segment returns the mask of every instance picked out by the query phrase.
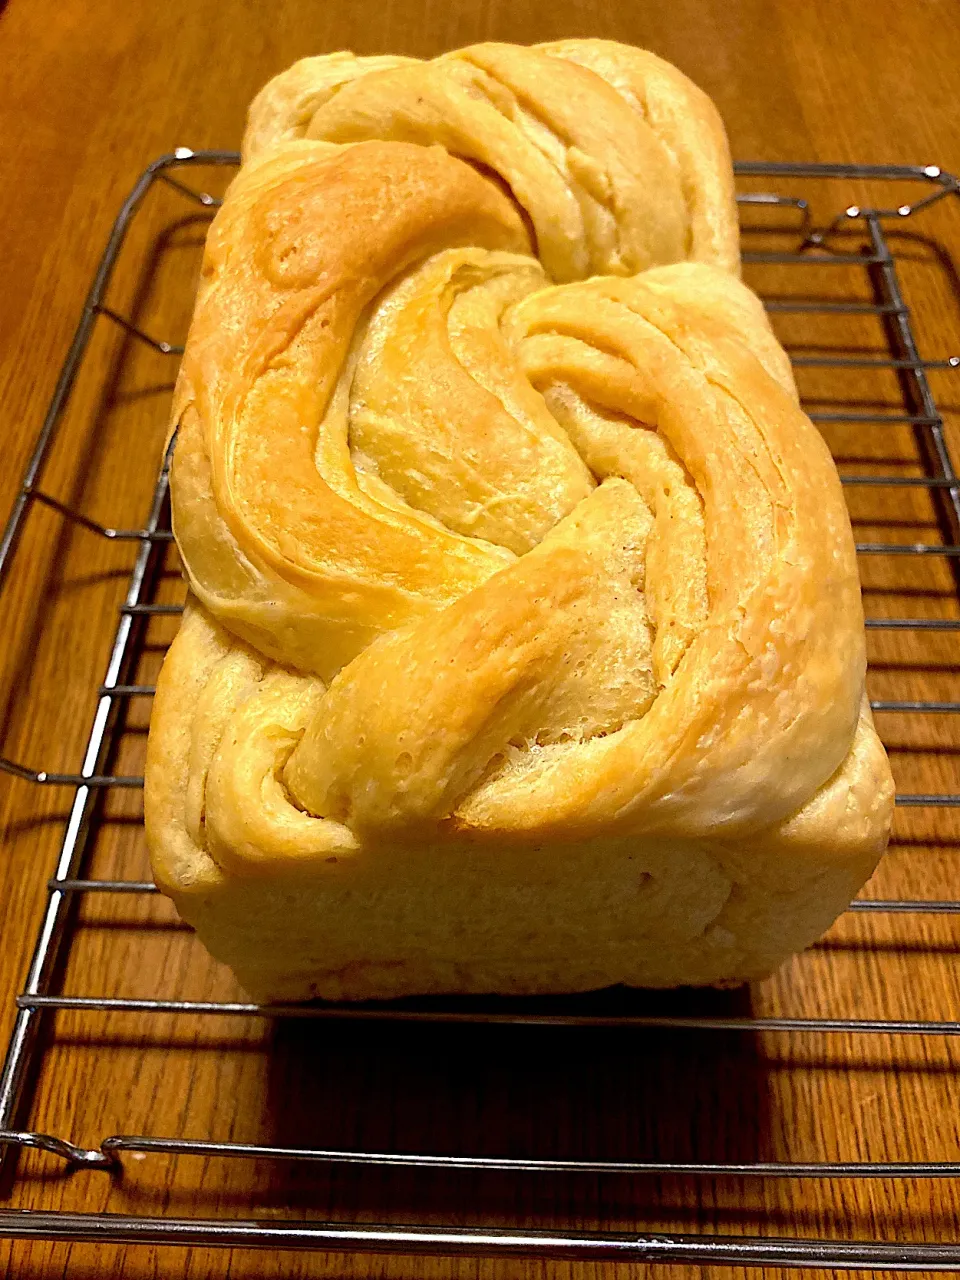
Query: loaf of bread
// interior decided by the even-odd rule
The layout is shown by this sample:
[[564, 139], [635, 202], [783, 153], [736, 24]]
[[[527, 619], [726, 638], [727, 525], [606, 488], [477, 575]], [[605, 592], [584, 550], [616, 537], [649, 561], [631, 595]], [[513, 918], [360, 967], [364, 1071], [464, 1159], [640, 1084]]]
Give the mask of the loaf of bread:
[[865, 641], [854, 543], [836, 470], [821, 437], [799, 407], [788, 363], [755, 296], [740, 283], [732, 173], [723, 130], [712, 104], [677, 71], [647, 52], [585, 39], [542, 46], [479, 45], [427, 62], [337, 54], [305, 60], [271, 82], [252, 104], [242, 166], [210, 230], [194, 319], [175, 395], [171, 509], [191, 598], [159, 680], [148, 749], [145, 819], [156, 879], [208, 946], [258, 999], [361, 999], [444, 992], [548, 993], [627, 985], [731, 984], [760, 977], [820, 935], [870, 875], [887, 841], [894, 797], [890, 772], [864, 697]]

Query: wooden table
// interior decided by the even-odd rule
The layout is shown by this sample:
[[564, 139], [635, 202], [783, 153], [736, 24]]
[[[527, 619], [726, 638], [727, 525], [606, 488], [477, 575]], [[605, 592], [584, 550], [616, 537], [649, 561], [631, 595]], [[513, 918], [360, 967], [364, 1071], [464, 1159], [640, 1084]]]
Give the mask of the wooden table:
[[[0, 18], [4, 282], [0, 304], [0, 393], [6, 430], [0, 513], [7, 511], [114, 212], [144, 164], [172, 146], [235, 147], [248, 101], [264, 80], [304, 54], [346, 47], [426, 56], [478, 40], [600, 35], [645, 45], [672, 60], [714, 96], [740, 159], [929, 162], [960, 172], [960, 26], [950, 0], [675, 0], [669, 7], [582, 0], [385, 0], [385, 4], [182, 0], [150, 5], [101, 0], [11, 0]], [[960, 1045], [947, 1037], [534, 1033], [485, 1029], [269, 1026], [236, 1018], [182, 1019], [70, 1014], [57, 1016], [28, 1124], [95, 1145], [107, 1133], [132, 1131], [352, 1147], [677, 1159], [960, 1159]], [[932, 1240], [960, 1238], [960, 1181], [793, 1181], [457, 1176], [153, 1156], [128, 1160], [122, 1181], [36, 1155], [21, 1161], [9, 1205], [191, 1216], [302, 1217]], [[131, 554], [44, 511], [35, 516], [3, 604], [0, 722], [5, 754], [52, 769], [77, 767]], [[824, 942], [753, 993], [660, 1000], [656, 1007], [892, 1018], [960, 1019], [960, 915], [846, 915]], [[162, 444], [172, 365], [102, 320], [43, 485], [95, 517], [140, 524]], [[0, 1268], [11, 1277], [148, 1277], [588, 1275], [595, 1267], [496, 1261], [50, 1245], [0, 1243]], [[160, 898], [87, 898], [62, 990], [224, 999], [237, 992]], [[0, 788], [4, 856], [0, 865], [0, 1032], [6, 1040], [70, 794], [3, 779]], [[183, 334], [204, 218], [169, 189], [145, 212], [112, 288], [111, 303], [155, 334]], [[960, 826], [948, 812], [900, 811], [892, 851], [868, 891], [873, 897], [960, 898]], [[949, 254], [960, 249], [960, 210], [939, 207], [900, 246], [926, 352], [960, 351], [960, 316]], [[873, 696], [958, 698], [955, 636], [871, 632]], [[956, 790], [960, 744], [954, 716], [897, 716], [881, 721], [902, 790]], [[958, 617], [956, 585], [944, 559], [922, 564], [877, 559], [864, 566], [868, 614]], [[935, 515], [924, 492], [852, 494], [859, 538], [937, 540]], [[107, 800], [90, 874], [147, 875], [136, 791]], [[917, 446], [909, 428], [830, 430], [830, 443], [858, 469], [909, 467]], [[802, 386], [812, 401], [897, 407], [897, 382], [866, 376], [841, 384], [807, 375]], [[141, 760], [148, 702], [132, 700], [118, 769], [135, 772]], [[138, 679], [150, 680], [172, 626], [152, 622]], [[960, 388], [943, 373], [935, 385], [945, 410], [960, 403]], [[173, 570], [159, 583], [160, 599], [178, 597]], [[854, 345], [877, 346], [864, 321]], [[788, 315], [780, 328], [786, 341], [800, 341]], [[766, 287], [796, 288], [772, 274]]]

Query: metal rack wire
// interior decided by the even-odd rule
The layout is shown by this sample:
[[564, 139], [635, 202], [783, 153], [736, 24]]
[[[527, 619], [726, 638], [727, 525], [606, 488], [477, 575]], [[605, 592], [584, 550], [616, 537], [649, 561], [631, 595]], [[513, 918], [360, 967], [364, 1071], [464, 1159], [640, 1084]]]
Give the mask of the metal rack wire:
[[[153, 685], [129, 682], [138, 621], [181, 612], [180, 605], [154, 599], [150, 586], [170, 542], [165, 458], [142, 528], [117, 528], [93, 520], [42, 489], [43, 471], [96, 325], [114, 324], [157, 352], [175, 359], [183, 348], [145, 332], [104, 302], [111, 276], [131, 224], [154, 183], [170, 185], [185, 199], [210, 209], [219, 202], [176, 176], [198, 165], [234, 166], [239, 158], [231, 152], [178, 150], [151, 163], [124, 202], [97, 270], [0, 544], [0, 593], [11, 578], [20, 541], [33, 512], [44, 506], [103, 540], [133, 544], [133, 563], [82, 760], [77, 772], [54, 772], [0, 755], [0, 770], [40, 787], [64, 787], [72, 798], [29, 969], [15, 1001], [17, 1013], [0, 1080], [0, 1158], [10, 1162], [25, 1148], [36, 1148], [86, 1170], [114, 1170], [128, 1153], [154, 1153], [450, 1170], [498, 1170], [525, 1174], [618, 1173], [778, 1179], [960, 1179], [960, 1161], [729, 1161], [571, 1160], [315, 1148], [135, 1135], [110, 1135], [94, 1148], [21, 1126], [30, 1111], [32, 1071], [43, 1052], [40, 1025], [56, 1010], [347, 1021], [436, 1022], [581, 1027], [638, 1027], [694, 1033], [754, 1031], [960, 1037], [960, 1020], [652, 1015], [395, 1006], [266, 1006], [234, 1001], [125, 998], [59, 991], [55, 966], [72, 944], [71, 903], [85, 894], [153, 895], [156, 887], [145, 880], [86, 877], [95, 797], [111, 788], [139, 788], [143, 779], [110, 772], [121, 703], [153, 694]], [[813, 225], [808, 201], [800, 196], [759, 191], [740, 196], [743, 206], [794, 212], [800, 221], [796, 245], [787, 252], [745, 252], [745, 262], [791, 267], [839, 264], [862, 268], [870, 277], [871, 301], [771, 298], [770, 311], [877, 316], [884, 322], [890, 350], [880, 355], [816, 353], [796, 356], [794, 365], [853, 371], [893, 370], [903, 394], [902, 412], [812, 412], [814, 422], [852, 425], [906, 424], [917, 433], [926, 470], [922, 476], [846, 473], [846, 486], [924, 488], [937, 504], [940, 542], [862, 542], [857, 547], [862, 556], [960, 557], [960, 485], [928, 373], [960, 367], [960, 356], [924, 359], [918, 346], [887, 228], [960, 191], [959, 181], [935, 167], [756, 163], [736, 166], [742, 178], [767, 182], [817, 180], [837, 185], [871, 182], [918, 184], [923, 193], [915, 200], [889, 209], [848, 205], [820, 230]], [[557, 1258], [850, 1268], [960, 1269], [960, 1241], [936, 1244], [670, 1234], [616, 1234], [236, 1220], [63, 1213], [0, 1209], [0, 1235], [25, 1238], [432, 1253], [470, 1252]], [[860, 914], [960, 914], [960, 900], [858, 899], [849, 909]], [[960, 632], [960, 618], [868, 617], [870, 630]], [[960, 714], [960, 700], [886, 699], [873, 701], [877, 712]], [[960, 793], [899, 794], [897, 804], [909, 808], [959, 807]], [[844, 252], [850, 230], [867, 241], [864, 250]]]

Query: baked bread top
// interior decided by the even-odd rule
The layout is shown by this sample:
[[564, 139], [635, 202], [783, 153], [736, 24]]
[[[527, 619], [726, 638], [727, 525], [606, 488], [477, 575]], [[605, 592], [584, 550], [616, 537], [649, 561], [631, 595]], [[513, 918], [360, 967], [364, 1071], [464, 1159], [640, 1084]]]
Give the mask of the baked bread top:
[[600, 39], [573, 39], [529, 47], [490, 43], [457, 50], [428, 62], [396, 57], [358, 57], [346, 52], [303, 59], [268, 83], [251, 105], [242, 153], [248, 163], [283, 142], [304, 138], [342, 144], [373, 140], [439, 145], [503, 183], [526, 216], [544, 269], [557, 282], [598, 274], [633, 274], [646, 268], [682, 260], [703, 261], [739, 272], [739, 242], [729, 150], [722, 122], [710, 99], [673, 66], [647, 51]]

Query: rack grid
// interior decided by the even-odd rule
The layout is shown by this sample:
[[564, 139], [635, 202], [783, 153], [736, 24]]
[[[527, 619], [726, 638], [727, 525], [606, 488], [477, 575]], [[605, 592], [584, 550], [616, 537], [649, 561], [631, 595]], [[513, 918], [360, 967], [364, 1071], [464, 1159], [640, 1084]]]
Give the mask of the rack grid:
[[[59, 1011], [350, 1022], [481, 1024], [558, 1028], [631, 1029], [704, 1035], [712, 1032], [931, 1037], [960, 1037], [960, 1019], [711, 1015], [666, 1011], [651, 1014], [503, 1003], [412, 1002], [376, 1006], [268, 1006], [239, 1001], [125, 997], [62, 990], [61, 970], [75, 938], [75, 903], [89, 895], [150, 895], [158, 892], [149, 880], [89, 875], [97, 803], [112, 789], [138, 789], [143, 778], [111, 771], [127, 705], [153, 694], [153, 685], [135, 679], [145, 623], [181, 612], [182, 604], [156, 599], [155, 584], [170, 552], [167, 451], [141, 528], [123, 528], [98, 522], [42, 488], [44, 471], [96, 325], [112, 325], [174, 362], [183, 348], [146, 332], [105, 300], [127, 234], [151, 188], [165, 183], [185, 201], [211, 212], [220, 202], [179, 176], [199, 166], [234, 167], [237, 154], [180, 148], [149, 165], [119, 210], [0, 542], [0, 593], [10, 583], [27, 522], [43, 507], [95, 537], [131, 546], [133, 560], [82, 760], [75, 772], [57, 772], [0, 755], [0, 770], [39, 788], [62, 788], [71, 800], [27, 975], [14, 999], [17, 1013], [0, 1080], [0, 1160], [14, 1179], [19, 1153], [38, 1148], [88, 1176], [118, 1168], [126, 1154], [157, 1154], [445, 1170], [493, 1170], [521, 1175], [618, 1174], [760, 1179], [956, 1179], [960, 1184], [960, 1161], [880, 1160], [752, 1161], [593, 1160], [329, 1148], [204, 1140], [181, 1136], [111, 1135], [92, 1147], [29, 1127], [33, 1079], [46, 1049], [41, 1029]], [[735, 167], [744, 184], [782, 184], [792, 191], [748, 190], [737, 197], [745, 217], [788, 216], [792, 248], [757, 251], [746, 227], [744, 264], [793, 271], [836, 266], [863, 270], [867, 296], [813, 297], [791, 291], [766, 297], [767, 310], [817, 325], [819, 317], [874, 317], [882, 326], [887, 348], [879, 353], [810, 342], [811, 329], [790, 349], [795, 367], [864, 376], [881, 371], [896, 377], [902, 405], [808, 409], [825, 432], [907, 427], [914, 433], [922, 474], [843, 470], [848, 493], [923, 489], [935, 506], [937, 541], [858, 541], [860, 557], [944, 558], [960, 581], [960, 484], [929, 375], [960, 368], [960, 356], [927, 359], [921, 354], [892, 241], [909, 219], [960, 191], [958, 180], [934, 166], [742, 163]], [[0, 1208], [0, 1235], [23, 1238], [392, 1252], [501, 1254], [556, 1258], [847, 1268], [960, 1270], [960, 1240], [904, 1243], [763, 1236], [522, 1230], [319, 1222], [55, 1212]], [[814, 224], [810, 201], [792, 190], [808, 180], [842, 192], [868, 184], [909, 184], [920, 195], [890, 208], [851, 203], [822, 225]], [[960, 886], [956, 898], [859, 898], [849, 909], [858, 915], [960, 915]], [[960, 712], [960, 700], [888, 696], [872, 700], [876, 713], [951, 717]], [[960, 617], [868, 616], [870, 632], [949, 633], [960, 631]], [[900, 809], [960, 808], [960, 790], [898, 794]]]

